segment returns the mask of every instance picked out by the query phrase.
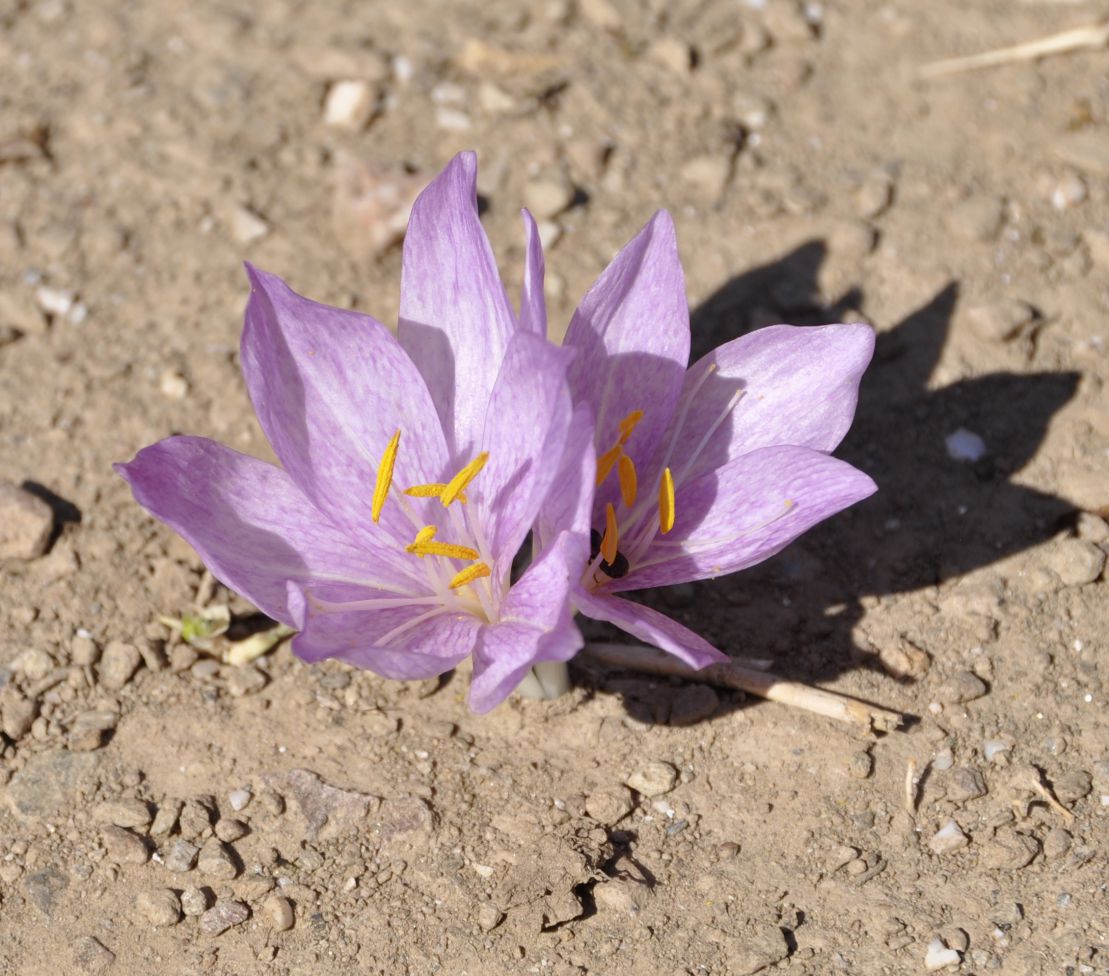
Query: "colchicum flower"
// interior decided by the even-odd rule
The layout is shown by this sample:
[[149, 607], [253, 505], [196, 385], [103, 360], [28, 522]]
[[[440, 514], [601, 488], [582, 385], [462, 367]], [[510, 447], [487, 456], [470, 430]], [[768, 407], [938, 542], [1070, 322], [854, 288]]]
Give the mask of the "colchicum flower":
[[[439, 675], [472, 655], [471, 708], [484, 712], [506, 697], [536, 662], [569, 660], [582, 645], [568, 600], [589, 557], [589, 521], [594, 475], [591, 419], [587, 407], [573, 408], [565, 377], [572, 354], [547, 343], [542, 290], [542, 259], [534, 223], [527, 214], [527, 266], [519, 316], [512, 311], [476, 211], [476, 157], [463, 153], [422, 193], [413, 210], [403, 252], [402, 297], [398, 337], [369, 316], [302, 299], [274, 276], [248, 268], [252, 287], [240, 352], [244, 377], [260, 422], [282, 468], [200, 437], [172, 437], [142, 450], [131, 463], [116, 465], [140, 504], [191, 542], [215, 576], [275, 619], [298, 630], [293, 649], [305, 661], [338, 658], [391, 678], [418, 679]], [[534, 527], [537, 556], [520, 579], [511, 584], [512, 560]]]
[[608, 622], [698, 668], [727, 658], [705, 640], [659, 612], [617, 595], [628, 591], [714, 577], [746, 568], [773, 556], [810, 527], [877, 490], [870, 477], [829, 455], [848, 431], [856, 406], [859, 381], [873, 353], [873, 330], [861, 324], [798, 328], [779, 324], [727, 342], [686, 370], [690, 347], [689, 314], [672, 220], [660, 211], [614, 259], [582, 301], [571, 322], [564, 344], [578, 352], [569, 369], [569, 380], [575, 403], [589, 405], [595, 419], [596, 493], [593, 505], [592, 557], [574, 603], [587, 616]]

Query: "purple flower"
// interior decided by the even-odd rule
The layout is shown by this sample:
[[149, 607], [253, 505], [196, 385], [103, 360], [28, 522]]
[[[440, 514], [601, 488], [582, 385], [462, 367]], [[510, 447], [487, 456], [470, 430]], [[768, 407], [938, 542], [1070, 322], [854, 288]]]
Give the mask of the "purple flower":
[[572, 320], [564, 343], [577, 351], [568, 378], [576, 402], [589, 405], [595, 418], [595, 446], [598, 456], [593, 519], [593, 557], [575, 602], [585, 615], [611, 623], [699, 668], [725, 657], [707, 641], [657, 611], [619, 597], [622, 592], [718, 576], [747, 568], [770, 557], [818, 522], [873, 493], [871, 478], [829, 454], [848, 431], [856, 405], [859, 380], [873, 353], [873, 332], [865, 325], [764, 328], [723, 345], [687, 369], [690, 341], [689, 315], [672, 220], [660, 211], [612, 262], [584, 298]]
[[[252, 287], [240, 352], [244, 377], [260, 422], [282, 467], [273, 466], [204, 438], [172, 437], [142, 450], [131, 463], [116, 466], [142, 505], [188, 540], [217, 577], [277, 620], [298, 629], [293, 650], [306, 661], [335, 657], [391, 678], [420, 679], [444, 673], [472, 654], [471, 707], [484, 712], [506, 697], [535, 662], [568, 660], [582, 646], [568, 600], [588, 557], [589, 508], [595, 475], [589, 409], [573, 409], [565, 377], [572, 354], [546, 342], [541, 282], [542, 262], [533, 221], [528, 216], [528, 266], [519, 317], [512, 311], [476, 211], [476, 157], [463, 153], [425, 190], [414, 206], [404, 248], [399, 338], [369, 316], [324, 306], [298, 296], [277, 278], [248, 267]], [[517, 583], [509, 585], [512, 562], [544, 506], [537, 532], [539, 554]]]

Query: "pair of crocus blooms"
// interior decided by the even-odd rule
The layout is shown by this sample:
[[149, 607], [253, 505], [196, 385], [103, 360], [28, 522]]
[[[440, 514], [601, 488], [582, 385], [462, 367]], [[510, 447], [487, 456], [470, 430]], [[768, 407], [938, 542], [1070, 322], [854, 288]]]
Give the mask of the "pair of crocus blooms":
[[[471, 708], [483, 713], [504, 699], [541, 662], [566, 662], [584, 646], [574, 612], [608, 622], [698, 668], [727, 658], [704, 639], [660, 612], [624, 598], [621, 593], [732, 573], [770, 557], [816, 523], [873, 492], [868, 476], [830, 455], [850, 426], [874, 337], [866, 325], [772, 326], [728, 342], [688, 368], [690, 317], [672, 220], [660, 211], [614, 259], [577, 308], [561, 348], [548, 341], [543, 287], [544, 259], [535, 222], [525, 210], [526, 258], [518, 314], [507, 297], [476, 207], [476, 157], [467, 152], [456, 156], [415, 202], [404, 244], [400, 317], [397, 335], [369, 316], [300, 298], [276, 277], [252, 268], [240, 362], [257, 415], [281, 468], [199, 437], [170, 437], [116, 467], [143, 506], [190, 542], [216, 577], [297, 633], [292, 648], [305, 661], [337, 658], [394, 679], [428, 679], [472, 657]], [[531, 562], [513, 583], [513, 560], [527, 543]]]

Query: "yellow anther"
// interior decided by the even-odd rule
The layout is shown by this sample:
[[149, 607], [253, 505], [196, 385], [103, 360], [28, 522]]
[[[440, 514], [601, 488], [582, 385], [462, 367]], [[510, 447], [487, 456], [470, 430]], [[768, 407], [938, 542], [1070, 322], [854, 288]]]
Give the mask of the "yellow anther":
[[600, 549], [604, 562], [610, 565], [614, 563], [618, 552], [618, 531], [614, 506], [610, 503], [606, 503], [606, 528], [601, 542]]
[[405, 547], [407, 552], [421, 557], [431, 555], [471, 561], [479, 558], [479, 553], [470, 547], [454, 544], [431, 541], [422, 541], [418, 540]]
[[672, 475], [669, 466], [663, 470], [659, 488], [659, 517], [660, 531], [664, 534], [668, 533], [673, 527], [675, 519], [675, 495]]
[[414, 541], [415, 546], [431, 541], [435, 536], [437, 532], [437, 527], [433, 525], [428, 525], [418, 531]]
[[449, 584], [449, 588], [456, 589], [466, 585], [477, 579], [488, 577], [492, 574], [490, 568], [485, 562], [479, 562], [462, 570], [453, 577]]
[[632, 433], [644, 416], [643, 410], [633, 410], [619, 422], [620, 437], [618, 442], [621, 446], [626, 444]]
[[371, 507], [371, 516], [374, 523], [378, 522], [392, 483], [393, 473], [401, 431], [397, 429], [387, 445], [377, 472]]
[[[404, 490], [404, 494], [413, 497], [432, 498], [440, 498], [448, 486], [444, 483], [428, 483], [409, 487]], [[458, 501], [465, 503], [467, 499], [463, 491], [456, 496]]]
[[444, 506], [448, 506], [461, 495], [463, 491], [485, 466], [489, 456], [487, 452], [482, 452], [457, 473], [450, 481], [439, 496]]
[[622, 452], [622, 447], [618, 444], [598, 458], [595, 484], [598, 487], [605, 481]]
[[633, 461], [627, 454], [619, 456], [618, 475], [622, 499], [625, 507], [630, 508], [634, 505], [637, 497], [637, 472]]

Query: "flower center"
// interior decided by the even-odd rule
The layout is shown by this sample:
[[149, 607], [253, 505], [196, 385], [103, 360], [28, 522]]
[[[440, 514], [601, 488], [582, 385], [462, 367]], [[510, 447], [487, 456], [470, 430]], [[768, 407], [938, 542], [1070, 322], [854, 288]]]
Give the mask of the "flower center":
[[[597, 458], [596, 487], [601, 487], [615, 469], [618, 478], [625, 528], [634, 529], [645, 512], [635, 508], [640, 493], [637, 467], [625, 448], [633, 433], [644, 416], [644, 411], [636, 409], [631, 412], [619, 422], [617, 442]], [[620, 528], [615, 505], [610, 502], [605, 505], [605, 521], [603, 533], [597, 530], [592, 531], [592, 551], [587, 580], [599, 585], [610, 579], [622, 578], [630, 571], [628, 556], [619, 550]], [[666, 535], [673, 528], [675, 516], [674, 483], [670, 468], [665, 467], [660, 477], [658, 500], [658, 531]], [[643, 540], [636, 537], [636, 548], [643, 544]]]
[[[417, 531], [413, 542], [405, 547], [405, 551], [421, 559], [431, 556], [471, 563], [462, 569], [455, 571], [446, 584], [448, 590], [458, 590], [477, 580], [491, 576], [491, 569], [488, 563], [482, 560], [479, 550], [467, 545], [437, 540], [439, 526], [425, 525]], [[481, 452], [446, 483], [432, 483], [415, 485], [404, 489], [403, 495], [419, 498], [438, 498], [446, 510], [456, 501], [466, 504], [465, 490], [483, 469], [488, 460], [488, 452]], [[378, 523], [386, 500], [392, 487], [393, 475], [401, 433], [398, 428], [388, 443], [377, 471], [371, 509], [372, 521]]]

